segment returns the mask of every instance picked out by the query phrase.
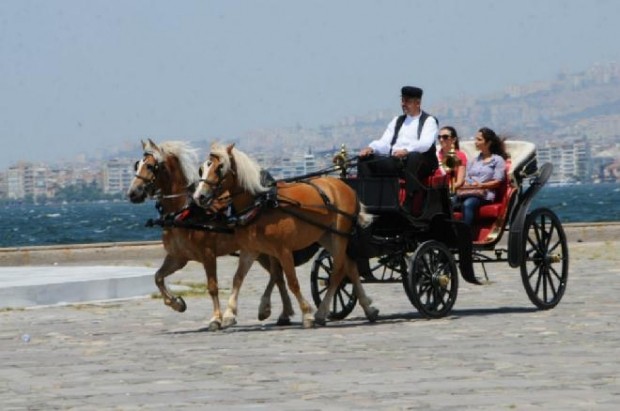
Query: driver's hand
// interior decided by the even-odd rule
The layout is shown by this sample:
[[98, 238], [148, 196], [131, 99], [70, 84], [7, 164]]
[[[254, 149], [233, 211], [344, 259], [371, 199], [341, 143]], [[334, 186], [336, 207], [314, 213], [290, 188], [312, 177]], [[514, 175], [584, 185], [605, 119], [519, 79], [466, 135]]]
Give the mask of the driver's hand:
[[392, 156], [398, 158], [403, 158], [407, 157], [408, 153], [409, 152], [405, 149], [401, 149], [393, 151]]
[[366, 147], [361, 150], [359, 154], [360, 157], [366, 157], [374, 153], [374, 151], [372, 148], [368, 147]]

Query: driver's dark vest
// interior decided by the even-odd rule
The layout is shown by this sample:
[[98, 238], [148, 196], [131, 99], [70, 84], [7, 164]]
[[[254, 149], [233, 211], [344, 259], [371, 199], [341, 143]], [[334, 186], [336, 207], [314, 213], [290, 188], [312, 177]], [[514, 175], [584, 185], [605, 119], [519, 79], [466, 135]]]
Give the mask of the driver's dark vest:
[[[393, 145], [397, 142], [398, 134], [407, 116], [405, 113], [397, 118], [394, 134], [390, 146], [390, 153], [391, 153]], [[438, 125], [438, 120], [424, 111], [421, 111], [418, 127], [417, 134], [418, 141], [419, 139], [425, 122], [429, 117], [433, 119]], [[432, 164], [437, 163], [436, 150], [435, 144], [431, 144], [431, 145], [427, 151], [423, 153], [426, 159]]]

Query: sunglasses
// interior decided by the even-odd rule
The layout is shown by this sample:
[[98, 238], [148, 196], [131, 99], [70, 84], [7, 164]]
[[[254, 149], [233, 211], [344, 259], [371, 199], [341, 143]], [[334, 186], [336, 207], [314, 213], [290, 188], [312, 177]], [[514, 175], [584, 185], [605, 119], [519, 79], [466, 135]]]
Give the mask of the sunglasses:
[[438, 139], [441, 140], [446, 140], [450, 138], [451, 138], [451, 136], [447, 134], [442, 134], [444, 135], [438, 135]]

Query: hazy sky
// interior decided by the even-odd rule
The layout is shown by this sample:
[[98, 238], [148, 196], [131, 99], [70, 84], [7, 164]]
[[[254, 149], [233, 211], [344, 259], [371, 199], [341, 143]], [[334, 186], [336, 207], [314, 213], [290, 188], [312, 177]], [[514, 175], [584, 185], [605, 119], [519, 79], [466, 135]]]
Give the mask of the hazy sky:
[[598, 62], [620, 62], [620, 1], [536, 0], [502, 1], [481, 0], [391, 1], [347, 0], [303, 1], [219, 0], [173, 1], [101, 0], [54, 1], [0, 0], [0, 170], [20, 160], [56, 162], [82, 153], [93, 154], [105, 147], [139, 143], [140, 138], [226, 141], [249, 129], [294, 126], [314, 127], [332, 123], [349, 116], [393, 107], [397, 114], [400, 87], [407, 83], [425, 88], [424, 105], [464, 95], [480, 95], [504, 89], [508, 85], [553, 79], [559, 71], [579, 72]]

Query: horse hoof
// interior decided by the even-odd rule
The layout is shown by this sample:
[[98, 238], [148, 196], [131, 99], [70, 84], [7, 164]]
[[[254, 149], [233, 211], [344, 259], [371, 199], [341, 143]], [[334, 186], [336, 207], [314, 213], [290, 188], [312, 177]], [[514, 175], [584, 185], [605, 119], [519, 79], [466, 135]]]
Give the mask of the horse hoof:
[[379, 310], [373, 307], [370, 307], [366, 313], [366, 316], [370, 323], [371, 322], [376, 322], [378, 318], [379, 312]]
[[187, 308], [187, 306], [183, 298], [181, 297], [175, 297], [175, 298], [171, 300], [166, 299], [165, 298], [164, 303], [169, 306], [174, 310], [178, 312], [185, 312]]
[[326, 320], [325, 318], [315, 317], [315, 324], [319, 326], [326, 326]]
[[308, 318], [303, 320], [303, 328], [305, 329], [314, 328], [315, 320], [311, 318]]
[[268, 302], [267, 304], [262, 304], [259, 307], [258, 317], [259, 321], [263, 321], [271, 316], [271, 306]]
[[235, 317], [225, 317], [223, 320], [223, 325], [222, 323], [223, 328], [227, 328], [233, 326], [237, 324], [237, 322]]
[[208, 330], [214, 332], [214, 331], [218, 331], [222, 329], [222, 325], [217, 321], [213, 321], [209, 324], [208, 329]]
[[289, 326], [291, 325], [291, 321], [290, 318], [282, 317], [280, 318], [279, 318], [276, 324], [278, 326]]
[[263, 321], [270, 317], [271, 313], [271, 311], [266, 311], [268, 312], [259, 312], [258, 317], [259, 321]]

